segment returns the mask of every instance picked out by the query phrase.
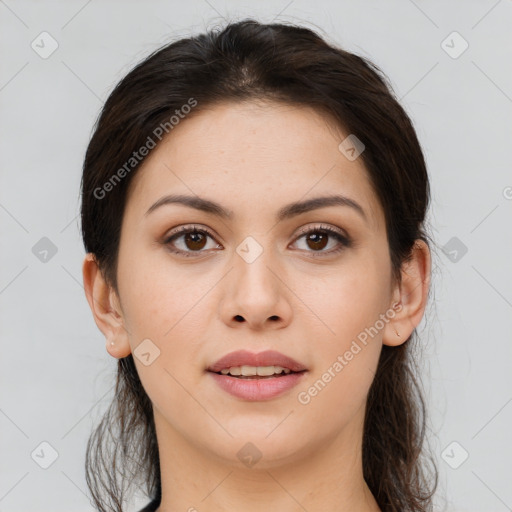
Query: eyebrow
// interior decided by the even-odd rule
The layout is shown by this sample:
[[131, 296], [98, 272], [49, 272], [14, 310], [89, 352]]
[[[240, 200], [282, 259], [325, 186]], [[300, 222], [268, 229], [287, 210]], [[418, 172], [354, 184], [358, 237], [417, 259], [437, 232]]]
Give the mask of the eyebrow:
[[[329, 195], [291, 203], [281, 208], [276, 215], [277, 221], [282, 221], [307, 212], [322, 208], [333, 206], [345, 206], [354, 209], [367, 223], [368, 219], [364, 210], [359, 203], [352, 199], [342, 195]], [[145, 213], [146, 216], [157, 209], [165, 205], [174, 204], [179, 204], [211, 214], [224, 219], [232, 219], [234, 215], [232, 211], [227, 209], [215, 202], [198, 196], [178, 195], [166, 195], [157, 200]]]

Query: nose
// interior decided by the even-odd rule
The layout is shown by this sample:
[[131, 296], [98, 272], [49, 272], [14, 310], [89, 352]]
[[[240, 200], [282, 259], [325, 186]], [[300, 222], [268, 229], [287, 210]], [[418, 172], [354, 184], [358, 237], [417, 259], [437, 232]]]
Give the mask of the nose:
[[292, 313], [291, 298], [293, 294], [286, 282], [286, 274], [279, 266], [278, 261], [270, 257], [271, 250], [263, 251], [254, 261], [250, 262], [234, 253], [233, 262], [234, 267], [225, 280], [222, 291], [223, 295], [220, 304], [220, 315], [224, 322], [231, 327], [240, 328], [244, 325], [253, 330], [278, 329], [283, 328], [291, 323]]

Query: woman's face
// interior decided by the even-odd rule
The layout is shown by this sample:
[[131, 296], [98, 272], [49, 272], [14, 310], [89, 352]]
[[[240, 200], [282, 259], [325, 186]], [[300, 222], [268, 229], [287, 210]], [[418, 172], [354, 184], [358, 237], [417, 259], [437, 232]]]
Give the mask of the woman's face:
[[[383, 211], [373, 191], [361, 159], [347, 158], [338, 147], [347, 136], [311, 109], [272, 103], [249, 103], [215, 105], [180, 123], [160, 145], [153, 149], [131, 184], [123, 220], [118, 265], [119, 306], [128, 344], [144, 387], [153, 403], [158, 434], [187, 444], [216, 459], [242, 464], [244, 455], [262, 456], [259, 467], [296, 460], [315, 453], [328, 442], [354, 443], [362, 429], [366, 398], [393, 312], [394, 292]], [[249, 379], [217, 375], [207, 369], [225, 355], [241, 349], [254, 354], [270, 350], [294, 359], [307, 370], [299, 374]], [[167, 196], [185, 196], [197, 206], [204, 200], [219, 205], [202, 209], [176, 202], [156, 204]], [[342, 196], [350, 200], [325, 206], [308, 202], [315, 198]], [[180, 228], [195, 228], [199, 233], [180, 233], [173, 237]], [[236, 397], [226, 389], [239, 389]]]

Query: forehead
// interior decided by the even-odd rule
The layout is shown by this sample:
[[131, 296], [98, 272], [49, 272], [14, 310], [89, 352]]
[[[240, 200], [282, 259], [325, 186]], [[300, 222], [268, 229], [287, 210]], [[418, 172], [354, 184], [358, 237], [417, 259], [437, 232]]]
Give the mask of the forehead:
[[[283, 203], [331, 193], [341, 193], [363, 205], [373, 229], [382, 229], [383, 213], [379, 202], [373, 191], [368, 175], [361, 158], [350, 162], [337, 147], [348, 134], [330, 118], [311, 108], [272, 102], [224, 103], [207, 107], [180, 121], [146, 158], [130, 185], [128, 207], [143, 213], [161, 196], [172, 191], [212, 198], [234, 212], [236, 217], [253, 214], [255, 209], [270, 208], [277, 211]], [[238, 205], [247, 205], [243, 212], [238, 212]]]

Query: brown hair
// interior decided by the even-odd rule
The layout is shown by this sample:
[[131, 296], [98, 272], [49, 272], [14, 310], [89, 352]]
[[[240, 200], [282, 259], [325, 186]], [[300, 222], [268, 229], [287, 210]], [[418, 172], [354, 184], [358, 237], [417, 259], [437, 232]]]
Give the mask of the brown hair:
[[[262, 24], [250, 18], [206, 33], [174, 42], [155, 51], [126, 75], [109, 96], [99, 117], [85, 156], [82, 180], [82, 235], [86, 251], [93, 253], [105, 279], [117, 293], [116, 268], [122, 219], [129, 185], [141, 163], [131, 161], [134, 151], [146, 144], [163, 124], [170, 133], [169, 118], [192, 99], [197, 104], [188, 115], [193, 115], [218, 102], [266, 99], [312, 107], [333, 118], [348, 133], [353, 134], [364, 143], [365, 149], [361, 156], [372, 186], [384, 209], [393, 277], [399, 281], [401, 265], [407, 260], [417, 238], [429, 243], [423, 223], [429, 202], [429, 182], [424, 158], [411, 121], [395, 97], [387, 79], [376, 66], [364, 58], [334, 46], [308, 28], [285, 24]], [[414, 359], [411, 355], [414, 332], [408, 340], [396, 347], [383, 346], [375, 377], [368, 394], [363, 437], [363, 476], [383, 512], [424, 512], [432, 509], [432, 497], [437, 485], [438, 475], [433, 459], [425, 459], [425, 408]], [[88, 441], [86, 456], [86, 480], [99, 511], [122, 511], [125, 488], [132, 488], [136, 480], [143, 483], [147, 493], [159, 502], [161, 494], [159, 459], [151, 402], [142, 386], [131, 355], [119, 360], [115, 396], [112, 403]], [[125, 168], [121, 179], [112, 180], [114, 172]], [[106, 199], [102, 197], [107, 182], [111, 182]], [[431, 466], [433, 479], [427, 473], [428, 462]]]

